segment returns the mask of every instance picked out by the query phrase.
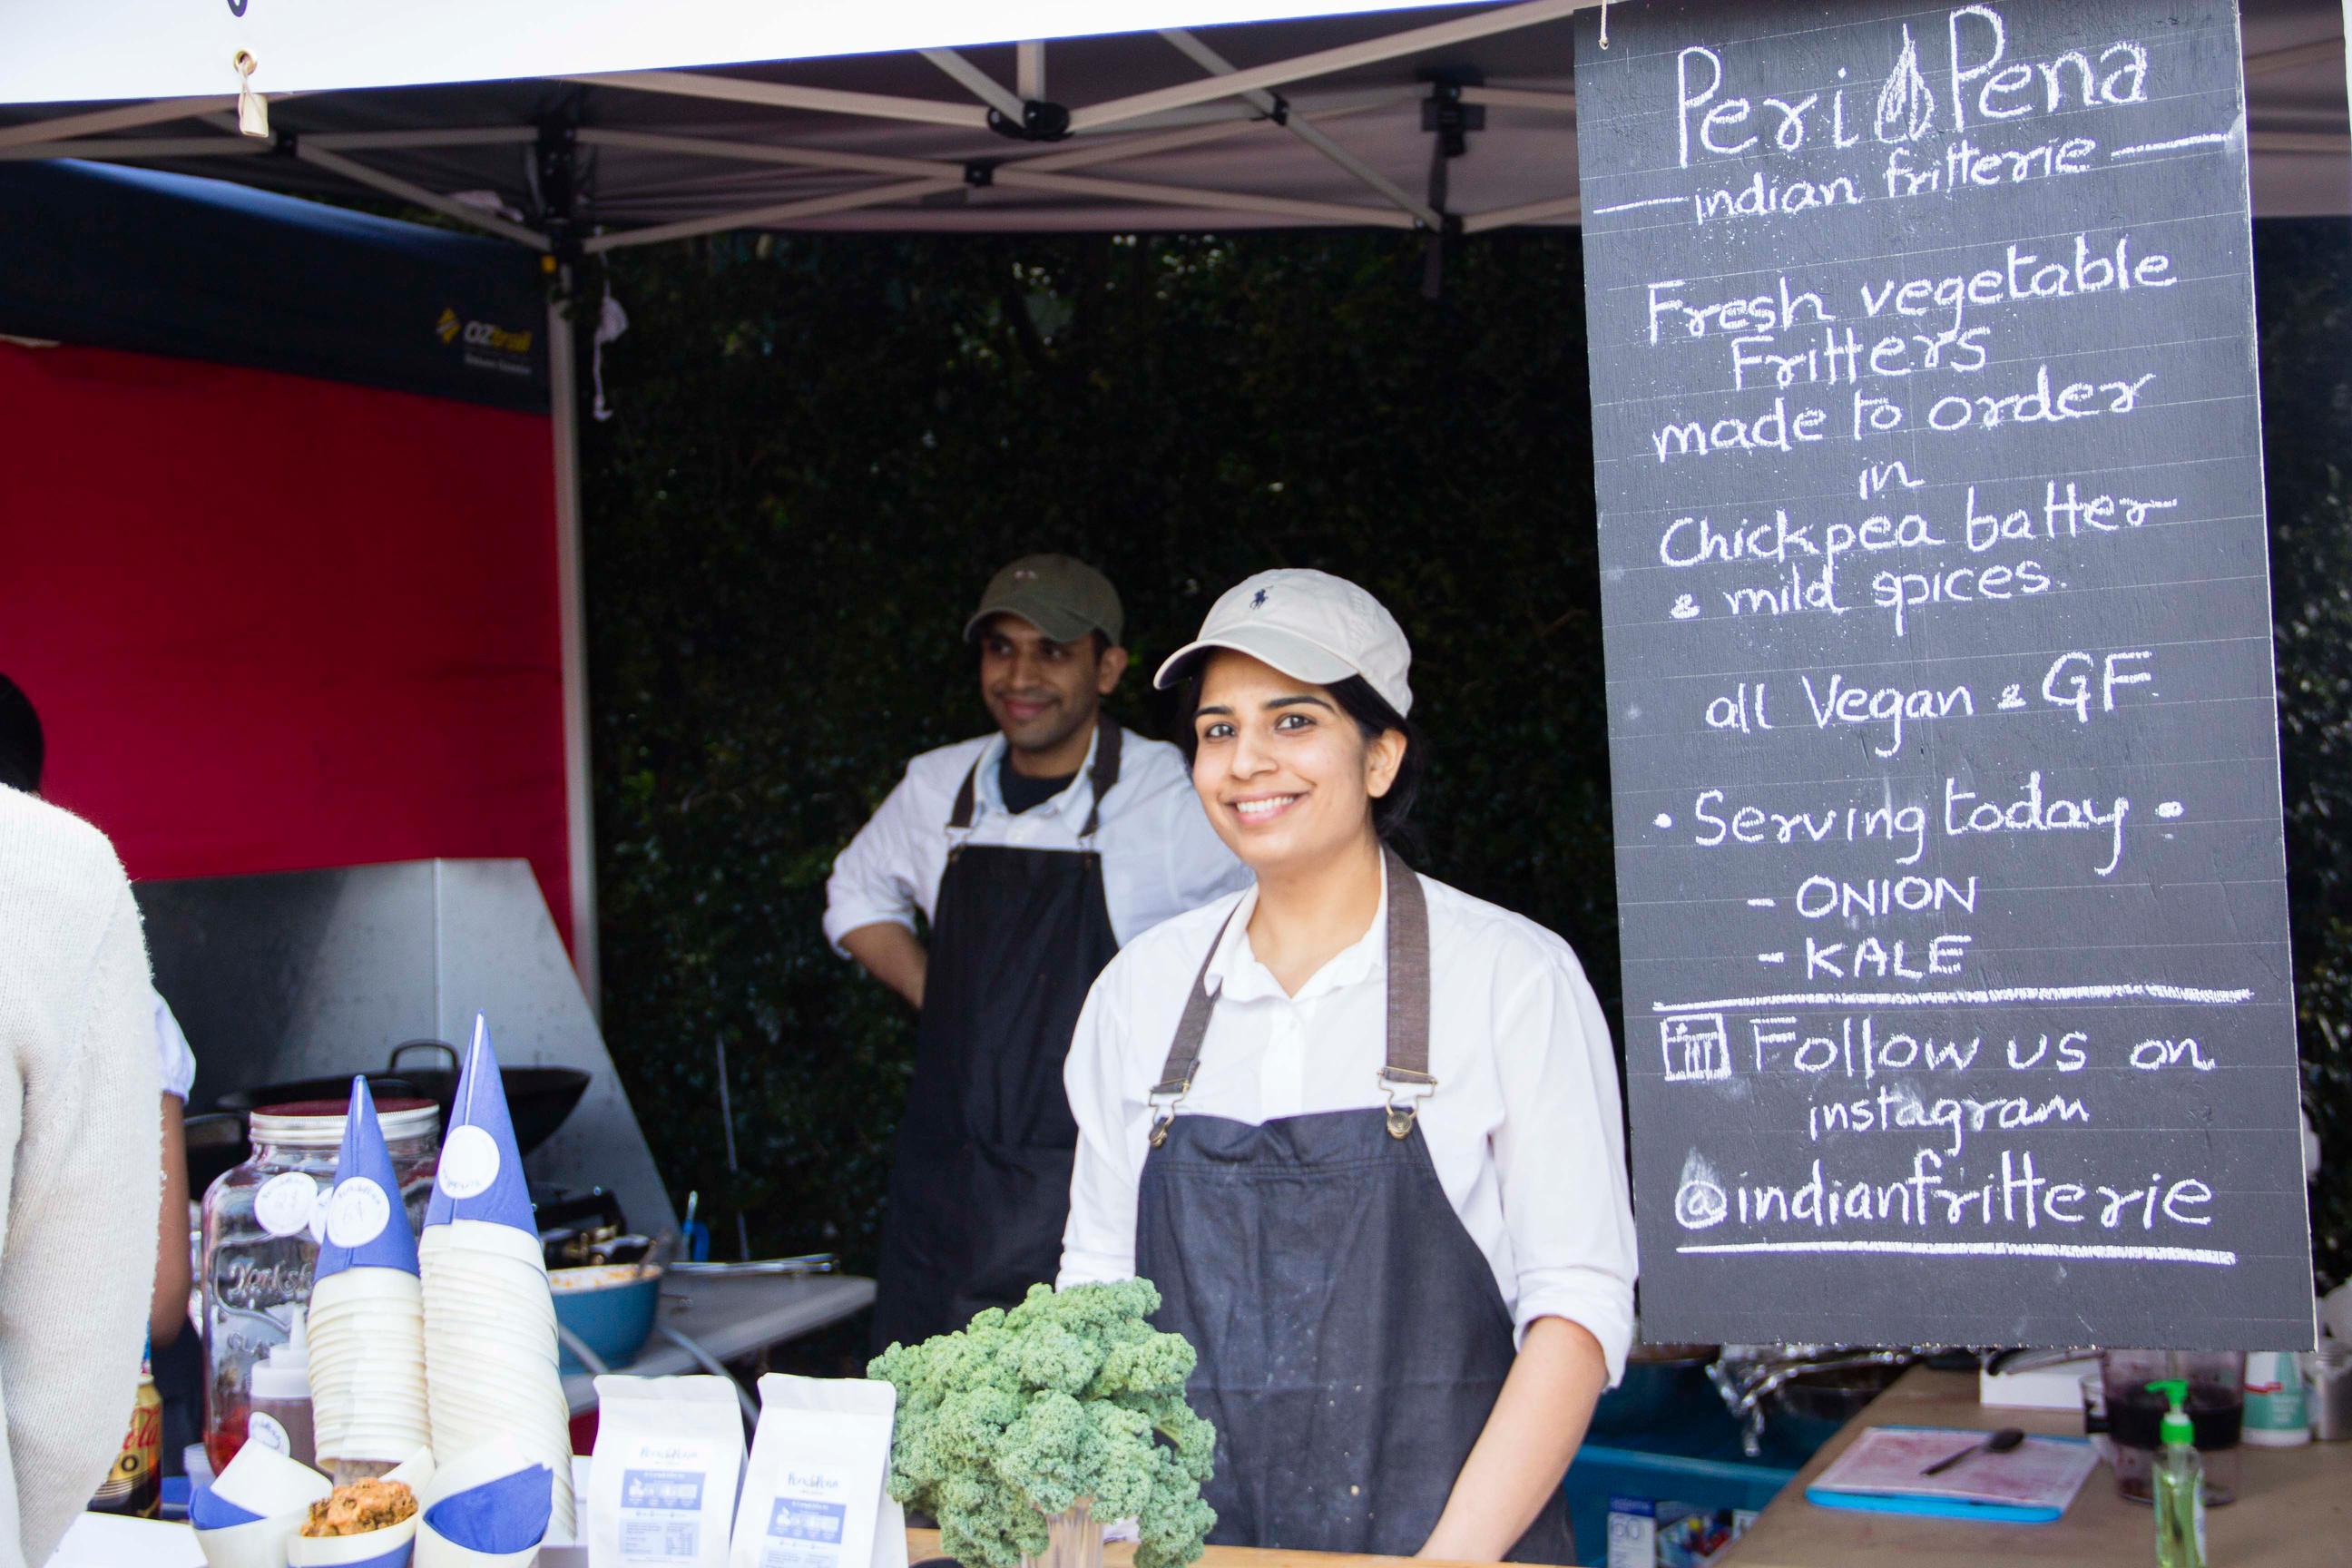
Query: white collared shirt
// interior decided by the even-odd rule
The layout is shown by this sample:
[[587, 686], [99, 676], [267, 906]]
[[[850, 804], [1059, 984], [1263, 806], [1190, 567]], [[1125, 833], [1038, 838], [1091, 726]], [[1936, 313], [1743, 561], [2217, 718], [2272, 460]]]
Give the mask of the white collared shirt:
[[[837, 952], [846, 932], [886, 921], [913, 930], [917, 912], [930, 921], [950, 844], [1004, 845], [1045, 850], [1077, 850], [1092, 801], [1093, 743], [1071, 784], [1051, 799], [1018, 816], [1005, 810], [998, 773], [1008, 742], [999, 732], [919, 754], [909, 763], [905, 776], [836, 860], [828, 884], [824, 930]], [[1107, 794], [1094, 843], [1102, 859], [1105, 899], [1114, 934], [1122, 945], [1164, 921], [1249, 883], [1249, 874], [1215, 835], [1193, 789], [1188, 766], [1177, 748], [1123, 731], [1118, 780]], [[947, 826], [958, 791], [978, 763], [972, 827], [951, 836]]]
[[[1444, 1194], [1488, 1263], [1518, 1332], [1542, 1315], [1568, 1318], [1595, 1336], [1615, 1383], [1631, 1342], [1636, 1260], [1617, 1079], [1606, 1022], [1575, 954], [1562, 940], [1531, 921], [1424, 877], [1431, 945], [1430, 1067], [1438, 1087], [1419, 1107], [1419, 1121]], [[1205, 977], [1218, 996], [1182, 1113], [1252, 1122], [1382, 1104], [1375, 1075], [1385, 1061], [1387, 894], [1369, 931], [1288, 995], [1251, 950], [1246, 931], [1257, 891], [1251, 889], [1166, 923], [1121, 951], [1097, 981], [1077, 1025], [1064, 1076], [1079, 1135], [1059, 1285], [1133, 1276], [1139, 1184], [1153, 1116], [1148, 1095], [1159, 1079], [1192, 983], [1222, 925], [1226, 931]]]

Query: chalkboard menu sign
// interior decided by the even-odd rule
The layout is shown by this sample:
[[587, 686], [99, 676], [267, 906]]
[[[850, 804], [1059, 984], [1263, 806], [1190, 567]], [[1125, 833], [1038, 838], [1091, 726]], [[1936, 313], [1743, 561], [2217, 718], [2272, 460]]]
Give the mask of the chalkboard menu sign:
[[2124, 0], [1963, 5], [1641, 1], [1582, 21], [1576, 77], [1643, 1336], [1661, 1340], [2279, 1348], [2310, 1343], [2314, 1311], [2300, 1149], [2253, 329], [2244, 103], [2235, 6]]

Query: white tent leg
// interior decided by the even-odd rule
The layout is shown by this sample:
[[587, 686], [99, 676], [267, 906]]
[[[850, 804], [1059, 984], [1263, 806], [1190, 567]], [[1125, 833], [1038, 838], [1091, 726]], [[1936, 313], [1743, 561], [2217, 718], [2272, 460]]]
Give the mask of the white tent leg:
[[[1442, 227], [1441, 217], [1429, 205], [1414, 197], [1302, 118], [1285, 115], [1283, 128], [1431, 229]], [[1215, 76], [1232, 76], [1239, 68], [1190, 32], [1181, 29], [1162, 30], [1161, 37], [1196, 63]], [[1271, 93], [1260, 89], [1244, 94], [1244, 100], [1262, 112], [1272, 116], [1278, 105]]]
[[[592, 1012], [602, 1016], [593, 804], [590, 768], [588, 674], [585, 644], [583, 563], [578, 466], [576, 373], [572, 328], [560, 303], [551, 302], [546, 319], [553, 459], [568, 869], [573, 964]], [[560, 292], [570, 295], [573, 274], [565, 268]]]
[[1047, 96], [1045, 44], [1042, 41], [1024, 41], [1016, 45], [1016, 89], [1021, 99], [1030, 101], [1045, 101]]
[[1231, 76], [1182, 84], [1074, 110], [1070, 120], [1073, 132], [1093, 131], [1148, 115], [1363, 66], [1552, 21], [1600, 4], [1601, 0], [1523, 0], [1517, 4], [1379, 38], [1238, 71]]
[[478, 210], [414, 184], [363, 165], [337, 153], [303, 142], [296, 142], [298, 158], [357, 182], [542, 252], [551, 249], [550, 238], [538, 231]]
[[956, 50], [944, 48], [929, 48], [919, 51], [923, 57], [984, 102], [1017, 123], [1023, 119], [1024, 106], [1021, 98], [997, 81]]

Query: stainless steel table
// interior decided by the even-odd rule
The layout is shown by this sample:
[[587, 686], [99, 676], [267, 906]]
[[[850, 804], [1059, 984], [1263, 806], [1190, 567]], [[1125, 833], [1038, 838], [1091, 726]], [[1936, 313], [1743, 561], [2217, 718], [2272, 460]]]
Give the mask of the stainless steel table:
[[[663, 1335], [666, 1327], [694, 1342], [717, 1361], [723, 1362], [808, 1334], [849, 1316], [871, 1303], [876, 1290], [872, 1279], [844, 1275], [715, 1277], [670, 1275], [664, 1279], [656, 1329], [632, 1363], [612, 1370], [635, 1375], [667, 1375], [704, 1371], [688, 1350]], [[571, 1410], [576, 1415], [595, 1406], [593, 1375], [582, 1372], [563, 1378], [564, 1390]]]

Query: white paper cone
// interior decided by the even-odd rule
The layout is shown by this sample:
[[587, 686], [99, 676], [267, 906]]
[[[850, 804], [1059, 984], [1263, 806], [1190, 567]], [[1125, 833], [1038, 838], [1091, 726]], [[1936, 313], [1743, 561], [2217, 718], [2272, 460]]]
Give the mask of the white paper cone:
[[418, 1527], [415, 1515], [392, 1526], [359, 1534], [313, 1538], [296, 1534], [288, 1543], [288, 1568], [397, 1568], [410, 1561]]
[[193, 1532], [210, 1568], [288, 1568], [289, 1545], [307, 1519], [308, 1504], [301, 1508], [243, 1525]]

